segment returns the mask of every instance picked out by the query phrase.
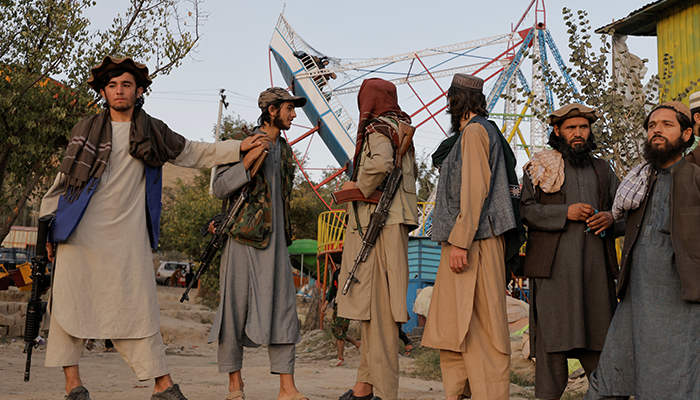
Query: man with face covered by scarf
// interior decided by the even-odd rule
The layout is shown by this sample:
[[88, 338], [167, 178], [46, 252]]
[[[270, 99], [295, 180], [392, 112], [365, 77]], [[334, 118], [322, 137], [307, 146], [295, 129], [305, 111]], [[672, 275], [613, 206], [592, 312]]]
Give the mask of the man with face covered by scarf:
[[531, 353], [536, 359], [535, 396], [539, 399], [559, 399], [566, 387], [568, 379], [567, 358], [578, 358], [588, 376], [595, 369], [616, 304], [613, 279], [617, 274], [617, 262], [613, 239], [624, 231], [624, 220], [614, 224], [610, 208], [620, 182], [606, 161], [593, 157], [592, 152], [596, 147], [591, 126], [598, 118], [596, 110], [574, 102], [553, 112], [548, 121], [553, 128], [549, 141], [552, 150], [537, 152], [524, 167], [524, 181], [521, 202], [521, 217], [529, 232], [524, 268], [531, 287], [530, 310]]
[[[417, 226], [417, 204], [415, 180], [417, 173], [413, 146], [401, 157], [402, 180], [392, 202], [387, 220], [367, 260], [359, 266], [355, 275], [360, 283], [353, 284], [346, 295], [338, 295], [338, 316], [362, 321], [362, 334], [361, 359], [355, 386], [340, 397], [341, 400], [397, 399], [399, 374], [397, 325], [408, 320], [406, 301], [408, 281], [408, 233]], [[354, 159], [352, 180], [344, 185], [343, 189], [358, 188], [367, 199], [378, 189], [394, 167], [394, 161], [401, 143], [399, 121], [410, 124], [410, 117], [399, 108], [395, 86], [389, 82], [376, 78], [363, 81], [358, 96], [360, 118]], [[339, 283], [344, 283], [362, 244], [362, 234], [366, 233], [371, 213], [376, 209], [376, 204], [359, 201], [348, 205], [347, 211], [348, 219], [341, 265], [348, 266], [341, 269]]]

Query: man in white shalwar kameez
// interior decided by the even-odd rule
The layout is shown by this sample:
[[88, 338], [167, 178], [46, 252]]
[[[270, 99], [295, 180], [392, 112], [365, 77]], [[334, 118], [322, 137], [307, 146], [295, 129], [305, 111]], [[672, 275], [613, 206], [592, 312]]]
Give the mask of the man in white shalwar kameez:
[[171, 379], [164, 353], [150, 247], [157, 247], [162, 187], [162, 166], [166, 161], [183, 167], [206, 168], [239, 160], [239, 152], [250, 150], [261, 145], [260, 137], [215, 143], [191, 142], [171, 130], [161, 121], [151, 117], [142, 110], [142, 93], [150, 84], [147, 67], [128, 58], [115, 58], [108, 56], [94, 69], [88, 83], [106, 100], [105, 110], [76, 124], [54, 184], [43, 199], [40, 214], [55, 216], [50, 229], [48, 250], [55, 263], [50, 308], [51, 318], [45, 366], [64, 368], [68, 400], [89, 400], [90, 396], [79, 375], [78, 363], [86, 338], [112, 339], [116, 348], [140, 380], [155, 379], [153, 399], [186, 399]]

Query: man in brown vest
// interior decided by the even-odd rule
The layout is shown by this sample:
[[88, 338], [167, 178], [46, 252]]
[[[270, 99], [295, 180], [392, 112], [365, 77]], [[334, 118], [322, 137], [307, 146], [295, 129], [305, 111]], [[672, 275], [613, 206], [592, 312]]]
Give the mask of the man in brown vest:
[[614, 278], [618, 272], [613, 239], [624, 231], [624, 223], [614, 223], [610, 210], [620, 181], [606, 162], [591, 155], [596, 146], [591, 126], [598, 118], [596, 110], [574, 102], [561, 108], [549, 116], [548, 123], [554, 128], [548, 141], [553, 150], [546, 150], [536, 153], [524, 167], [524, 181], [521, 202], [521, 217], [529, 232], [525, 262], [525, 275], [530, 278], [531, 294], [530, 320], [531, 352], [536, 358], [535, 396], [539, 399], [558, 399], [566, 388], [568, 377], [567, 358], [579, 358], [587, 375], [596, 368], [607, 330], [616, 307]]

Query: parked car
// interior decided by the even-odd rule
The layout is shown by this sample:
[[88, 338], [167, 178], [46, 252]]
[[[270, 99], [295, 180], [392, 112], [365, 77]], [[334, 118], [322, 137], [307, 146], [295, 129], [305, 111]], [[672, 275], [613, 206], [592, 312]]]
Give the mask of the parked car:
[[[159, 266], [157, 270], [155, 275], [156, 279], [156, 283], [167, 286], [175, 286], [182, 285], [182, 283], [186, 274], [191, 272], [191, 264], [186, 262], [162, 261]], [[181, 273], [182, 279], [177, 282], [171, 282], [171, 278], [173, 274], [178, 268], [182, 269]]]
[[18, 265], [20, 265], [30, 261], [30, 255], [28, 251], [24, 249], [14, 248], [0, 248], [0, 264], [4, 265], [7, 270], [16, 269]]

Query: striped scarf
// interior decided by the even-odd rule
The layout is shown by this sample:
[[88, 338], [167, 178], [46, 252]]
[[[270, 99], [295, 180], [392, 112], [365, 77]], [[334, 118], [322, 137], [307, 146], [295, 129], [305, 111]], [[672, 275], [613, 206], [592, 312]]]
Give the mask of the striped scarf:
[[[67, 189], [65, 197], [69, 202], [76, 201], [89, 181], [92, 187], [97, 184], [108, 163], [112, 147], [112, 129], [109, 109], [105, 109], [100, 113], [82, 120], [74, 126], [65, 156], [59, 168], [59, 172], [64, 173], [67, 178]], [[129, 152], [131, 156], [143, 160], [152, 167], [160, 167], [167, 161], [175, 159], [184, 149], [185, 138], [169, 129], [165, 123], [152, 117], [137, 107], [133, 114], [129, 137]]]

